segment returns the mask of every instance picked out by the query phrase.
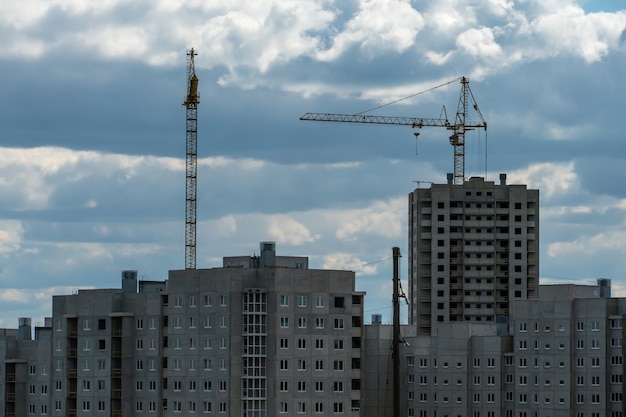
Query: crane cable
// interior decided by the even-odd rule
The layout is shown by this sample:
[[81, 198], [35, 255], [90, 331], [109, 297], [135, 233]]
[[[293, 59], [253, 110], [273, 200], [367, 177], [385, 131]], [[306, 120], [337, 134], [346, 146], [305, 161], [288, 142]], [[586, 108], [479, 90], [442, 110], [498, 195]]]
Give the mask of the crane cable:
[[461, 80], [462, 76], [457, 78], [449, 81], [439, 85], [435, 86], [423, 91], [407, 96], [379, 106], [357, 113], [355, 115], [360, 115], [375, 110], [409, 99], [414, 97], [431, 91], [448, 85], [454, 82]]

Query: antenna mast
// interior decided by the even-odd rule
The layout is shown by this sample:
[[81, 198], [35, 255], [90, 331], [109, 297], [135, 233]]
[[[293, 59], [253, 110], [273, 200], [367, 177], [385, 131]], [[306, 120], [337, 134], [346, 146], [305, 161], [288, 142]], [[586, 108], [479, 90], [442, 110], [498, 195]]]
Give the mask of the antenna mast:
[[197, 54], [193, 48], [187, 52], [187, 96], [183, 105], [186, 106], [186, 183], [185, 238], [185, 269], [190, 270], [196, 269], [196, 221], [197, 217], [196, 212], [197, 188], [197, 108], [199, 103], [198, 86], [198, 79], [195, 72], [195, 67], [194, 58]]

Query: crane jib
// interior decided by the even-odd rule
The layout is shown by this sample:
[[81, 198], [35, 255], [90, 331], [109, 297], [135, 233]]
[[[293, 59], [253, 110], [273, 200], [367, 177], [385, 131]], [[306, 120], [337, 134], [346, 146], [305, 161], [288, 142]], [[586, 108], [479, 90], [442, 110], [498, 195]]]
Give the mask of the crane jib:
[[[387, 116], [362, 115], [356, 114], [313, 113], [312, 113], [306, 113], [299, 119], [303, 121], [317, 121], [336, 122], [351, 123], [374, 124], [399, 125], [410, 126], [414, 128], [419, 128], [427, 126], [431, 126], [446, 127], [452, 129], [456, 127], [446, 119], [436, 118], [426, 118]], [[465, 122], [465, 128], [476, 127], [486, 127], [485, 122]]]

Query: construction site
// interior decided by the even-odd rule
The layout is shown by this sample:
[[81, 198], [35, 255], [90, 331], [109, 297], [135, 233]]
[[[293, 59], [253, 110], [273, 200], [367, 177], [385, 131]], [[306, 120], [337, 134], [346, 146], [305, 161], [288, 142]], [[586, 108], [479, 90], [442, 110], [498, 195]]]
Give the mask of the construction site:
[[[310, 268], [310, 256], [283, 256], [274, 240], [260, 241], [258, 250], [248, 254], [221, 254], [221, 267], [198, 266], [198, 143], [203, 140], [199, 125], [200, 83], [195, 62], [198, 50], [187, 51], [185, 89], [185, 171], [184, 266], [173, 266], [165, 280], [141, 279], [138, 270], [121, 270], [118, 288], [77, 290], [74, 294], [53, 296], [51, 314], [41, 326], [33, 326], [29, 317], [20, 318], [18, 329], [0, 329], [0, 416], [17, 417], [37, 415], [62, 416], [211, 416], [266, 417], [281, 416], [420, 417], [623, 417], [623, 317], [626, 312], [626, 299], [611, 297], [611, 279], [598, 278], [595, 285], [543, 285], [539, 282], [540, 190], [509, 182], [505, 172], [495, 181], [488, 178], [486, 148], [484, 152], [484, 175], [466, 176], [466, 146], [470, 132], [481, 132], [486, 139], [487, 124], [465, 76], [432, 88], [460, 84], [460, 93], [454, 116], [449, 118], [445, 105], [438, 118], [370, 115], [371, 110], [357, 114], [305, 113], [299, 120], [309, 121], [410, 127], [416, 140], [425, 127], [446, 129], [454, 162], [445, 182], [420, 181], [407, 195], [408, 253], [402, 253], [398, 245], [387, 249], [393, 263], [390, 271], [392, 323], [383, 323], [380, 313], [366, 317], [365, 301], [369, 294], [357, 289], [359, 276], [352, 270]], [[400, 258], [408, 259], [407, 289], [402, 287]], [[407, 309], [408, 319], [401, 323], [400, 308]]]

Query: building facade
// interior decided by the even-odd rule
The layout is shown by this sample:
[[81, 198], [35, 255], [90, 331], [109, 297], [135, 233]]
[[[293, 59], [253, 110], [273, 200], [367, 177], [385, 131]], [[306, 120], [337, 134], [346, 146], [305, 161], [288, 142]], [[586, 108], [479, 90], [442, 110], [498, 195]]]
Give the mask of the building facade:
[[53, 314], [48, 324], [46, 340], [20, 340], [16, 331], [7, 331], [0, 338], [1, 370], [5, 401], [2, 415], [10, 417], [32, 415], [70, 416], [160, 416], [201, 415], [256, 417], [299, 414], [304, 415], [336, 414], [358, 416], [361, 408], [361, 369], [363, 329], [363, 293], [355, 291], [354, 271], [309, 270], [307, 257], [276, 257], [274, 243], [261, 243], [260, 256], [225, 258], [223, 268], [171, 271], [166, 281], [138, 281], [136, 271], [123, 271], [121, 289], [79, 290], [76, 294], [53, 297]]
[[409, 322], [417, 326], [419, 335], [430, 335], [438, 323], [466, 321], [495, 323], [497, 318], [506, 321], [512, 300], [536, 298], [539, 284], [539, 192], [522, 185], [506, 185], [506, 175], [501, 174], [500, 185], [474, 176], [461, 185], [434, 184], [428, 189], [415, 189], [409, 196]]
[[[541, 285], [538, 299], [512, 300], [509, 324], [501, 323], [447, 322], [437, 325], [437, 335], [416, 335], [415, 325], [402, 326], [401, 362], [401, 416], [418, 417], [624, 417], [623, 393], [626, 388], [623, 382], [624, 366], [623, 325], [626, 306], [626, 298], [610, 298], [610, 281], [599, 278], [597, 286], [568, 285]], [[374, 324], [366, 326], [365, 353], [366, 359], [364, 395], [367, 399], [365, 415], [376, 416], [391, 412], [392, 387], [389, 383], [391, 362], [391, 325]]]

